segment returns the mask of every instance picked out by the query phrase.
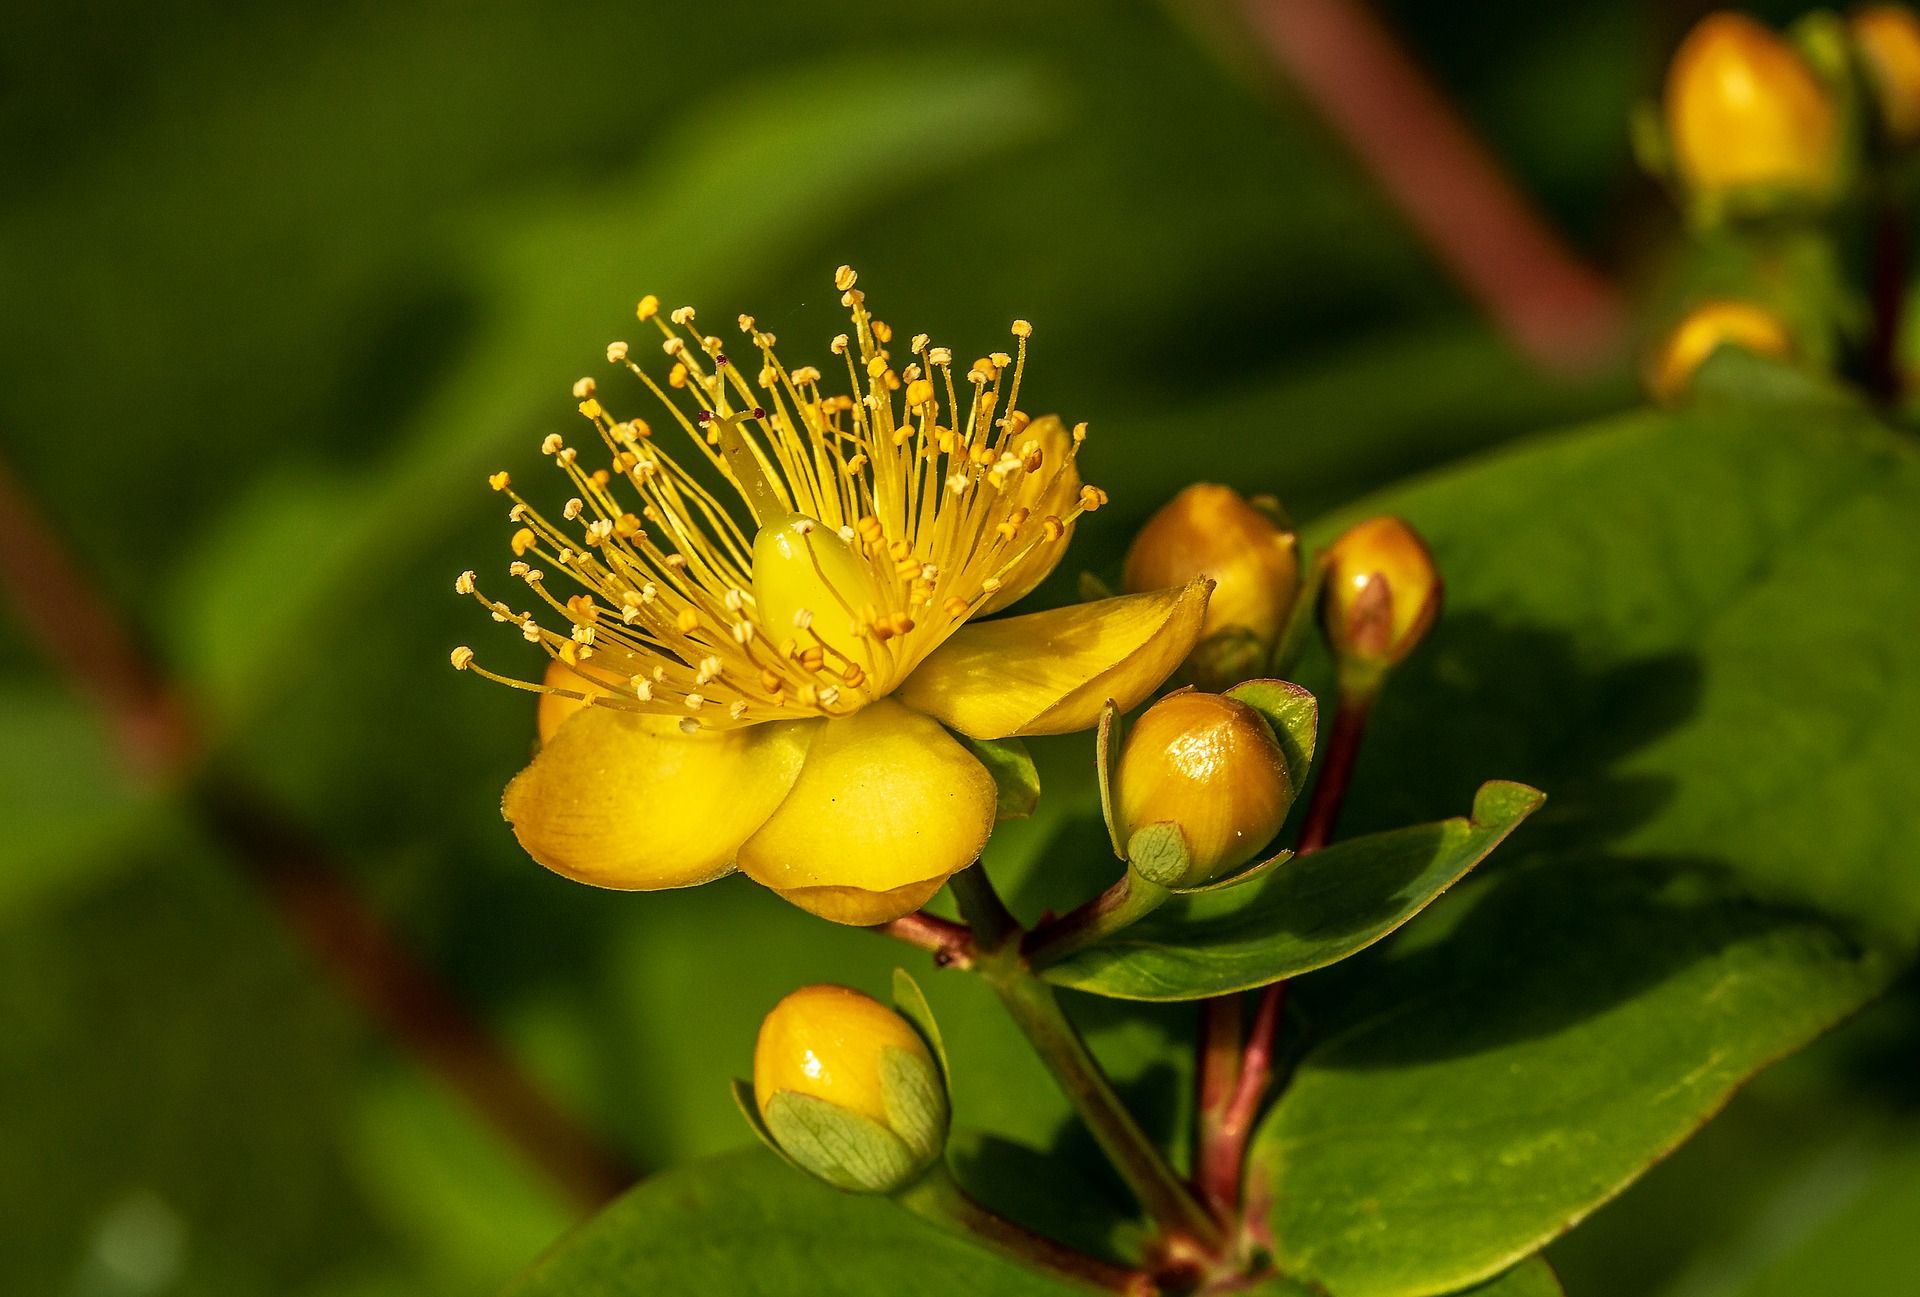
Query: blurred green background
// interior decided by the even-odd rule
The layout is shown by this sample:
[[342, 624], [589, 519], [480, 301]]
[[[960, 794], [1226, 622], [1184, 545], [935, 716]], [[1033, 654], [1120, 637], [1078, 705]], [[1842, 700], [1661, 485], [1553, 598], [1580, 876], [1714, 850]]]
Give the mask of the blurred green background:
[[[504, 667], [520, 648], [450, 592], [455, 572], [502, 562], [505, 534], [485, 472], [536, 468], [539, 437], [571, 423], [570, 382], [598, 368], [644, 291], [723, 321], [748, 310], [798, 364], [842, 327], [830, 274], [851, 261], [881, 316], [972, 355], [1000, 346], [1014, 314], [1036, 322], [1027, 407], [1091, 421], [1090, 474], [1113, 492], [1068, 565], [1110, 571], [1131, 529], [1183, 482], [1208, 477], [1278, 494], [1300, 517], [1519, 434], [1636, 401], [1625, 360], [1573, 375], [1543, 371], [1487, 321], [1226, 6], [1207, 4], [363, 4], [296, 9], [189, 0], [163, 6], [11, 0], [0, 51], [0, 433], [7, 468], [199, 716], [219, 778], [255, 787], [564, 1107], [642, 1169], [742, 1143], [723, 1082], [744, 1068], [757, 1015], [801, 980], [877, 985], [897, 954], [869, 935], [824, 927], [743, 882], [654, 897], [603, 895], [547, 875], [522, 856], [496, 814], [498, 791], [530, 750], [529, 700], [446, 668], [457, 642]], [[575, 1220], [579, 1209], [356, 1006], [195, 802], [130, 773], [108, 727], [7, 611], [0, 620], [0, 1292], [70, 1297], [488, 1293]], [[1920, 1213], [1913, 986], [1753, 1087], [1705, 1134], [1555, 1252], [1570, 1293], [1704, 1297], [1813, 1291], [1792, 1277], [1809, 1249], [1864, 1255]], [[1632, 173], [1624, 121], [1697, 7], [1659, 2], [1395, 4], [1379, 10], [1577, 254], [1631, 284], [1672, 231], [1662, 199]], [[1046, 1144], [1057, 1115], [1023, 1100], [1046, 1082], [963, 987], [941, 987], [958, 1054], [1007, 1060], [968, 1100], [972, 1122]], [[1052, 791], [1084, 786], [1087, 744], [1068, 739], [1039, 752]], [[1149, 1030], [1118, 1016], [1096, 1035], [1122, 1066]], [[1015, 871], [1043, 824], [998, 845]]]

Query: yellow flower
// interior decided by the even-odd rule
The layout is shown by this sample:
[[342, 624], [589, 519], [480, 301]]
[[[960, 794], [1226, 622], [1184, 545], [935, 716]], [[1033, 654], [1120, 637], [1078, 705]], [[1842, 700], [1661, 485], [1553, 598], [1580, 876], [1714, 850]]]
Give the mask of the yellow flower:
[[1723, 11], [1706, 16], [1694, 27], [1673, 57], [1665, 87], [1665, 116], [1677, 171], [1692, 192], [1710, 199], [1744, 189], [1779, 189], [1819, 200], [1830, 196], [1839, 179], [1840, 127], [1831, 96], [1793, 46], [1756, 21], [1741, 14]]
[[[788, 369], [751, 317], [738, 318], [756, 363], [743, 367], [682, 308], [663, 319], [650, 296], [637, 314], [660, 331], [670, 370], [662, 384], [613, 343], [608, 356], [651, 390], [688, 446], [671, 453], [644, 419], [615, 416], [590, 378], [574, 388], [605, 465], [594, 469], [556, 434], [543, 445], [574, 488], [557, 524], [533, 509], [501, 472], [489, 481], [510, 497], [515, 575], [561, 631], [480, 592], [472, 572], [455, 582], [552, 659], [540, 684], [483, 671], [463, 647], [453, 664], [541, 694], [542, 751], [507, 788], [502, 811], [525, 849], [546, 867], [589, 884], [636, 891], [695, 885], [738, 869], [800, 906], [841, 923], [876, 925], [916, 909], [976, 858], [995, 820], [995, 782], [964, 742], [1088, 729], [1109, 698], [1126, 708], [1144, 699], [1188, 653], [1201, 629], [1208, 582], [976, 624], [970, 620], [1027, 592], [1056, 565], [1076, 519], [1106, 501], [1075, 467], [1085, 429], [1018, 411], [1030, 325], [1014, 322], [1015, 354], [994, 353], [957, 372], [950, 352], [917, 335], [901, 355], [844, 266], [836, 279], [854, 326], [831, 344], [844, 387], [810, 366]], [[718, 478], [739, 498], [727, 504], [704, 483]]]

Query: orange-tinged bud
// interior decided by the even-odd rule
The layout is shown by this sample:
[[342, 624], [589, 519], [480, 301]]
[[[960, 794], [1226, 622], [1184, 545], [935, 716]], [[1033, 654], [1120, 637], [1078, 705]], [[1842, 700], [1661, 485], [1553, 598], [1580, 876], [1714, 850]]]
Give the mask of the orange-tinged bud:
[[1133, 593], [1179, 586], [1202, 576], [1216, 581], [1192, 664], [1203, 685], [1222, 685], [1258, 674], [1286, 626], [1300, 587], [1300, 568], [1295, 537], [1229, 487], [1203, 483], [1188, 486], [1152, 516], [1136, 537], [1126, 557], [1122, 583]]
[[800, 988], [781, 1000], [762, 1022], [755, 1047], [753, 1085], [755, 1105], [768, 1133], [788, 1157], [836, 1186], [858, 1192], [891, 1193], [918, 1178], [937, 1159], [945, 1143], [949, 1114], [943, 1075], [921, 1034], [900, 1014], [865, 995], [844, 987], [824, 984]]
[[1831, 95], [1792, 46], [1765, 26], [1741, 14], [1724, 11], [1708, 15], [1693, 28], [1671, 61], [1665, 88], [1665, 119], [1673, 160], [1680, 179], [1698, 196], [1720, 196], [1734, 190], [1758, 188], [1790, 191], [1818, 199], [1832, 194], [1839, 171], [1839, 121]]
[[1189, 862], [1184, 876], [1169, 882], [1174, 886], [1202, 885], [1253, 859], [1279, 833], [1295, 794], [1283, 751], [1266, 719], [1246, 704], [1217, 694], [1183, 691], [1160, 700], [1144, 713], [1127, 736], [1119, 762], [1115, 787], [1119, 820], [1125, 837], [1152, 823], [1172, 823], [1182, 830]]
[[1722, 345], [1735, 345], [1764, 356], [1786, 358], [1793, 353], [1792, 337], [1778, 316], [1752, 303], [1729, 299], [1704, 302], [1690, 310], [1665, 338], [1652, 357], [1648, 372], [1648, 385], [1654, 396], [1664, 402], [1673, 402], [1685, 394], [1697, 369]]
[[1849, 20], [1849, 28], [1872, 89], [1884, 137], [1891, 143], [1905, 147], [1920, 141], [1920, 17], [1903, 4], [1873, 4], [1854, 11]]
[[1396, 517], [1378, 517], [1358, 524], [1340, 536], [1327, 551], [1328, 567], [1321, 611], [1327, 637], [1343, 665], [1382, 669], [1403, 660], [1424, 636], [1438, 615], [1442, 585], [1427, 547], [1411, 527]]

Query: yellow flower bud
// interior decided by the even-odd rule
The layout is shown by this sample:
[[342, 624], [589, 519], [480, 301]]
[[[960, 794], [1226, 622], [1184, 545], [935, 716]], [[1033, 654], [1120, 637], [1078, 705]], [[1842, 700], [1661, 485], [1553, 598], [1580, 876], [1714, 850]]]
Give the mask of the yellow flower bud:
[[1250, 861], [1275, 837], [1284, 822], [1295, 793], [1283, 752], [1266, 719], [1245, 703], [1215, 694], [1186, 691], [1167, 696], [1148, 709], [1129, 732], [1119, 760], [1115, 790], [1122, 835], [1128, 838], [1147, 825], [1170, 822], [1182, 830], [1189, 863], [1184, 876], [1168, 882], [1175, 886], [1200, 886]]
[[1438, 615], [1442, 586], [1430, 554], [1422, 540], [1406, 523], [1395, 517], [1378, 517], [1358, 524], [1341, 535], [1328, 550], [1328, 567], [1321, 611], [1328, 639], [1343, 664], [1377, 669], [1394, 665], [1406, 657], [1424, 636]]
[[1774, 189], [1823, 200], [1837, 185], [1840, 125], [1831, 96], [1793, 47], [1769, 29], [1745, 15], [1724, 11], [1708, 15], [1693, 28], [1671, 62], [1665, 88], [1665, 120], [1674, 163], [1681, 181], [1696, 195], [1717, 199], [1735, 190]]
[[840, 1188], [856, 1192], [889, 1193], [911, 1184], [937, 1160], [946, 1141], [949, 1113], [944, 1077], [920, 1033], [904, 1017], [862, 993], [836, 985], [813, 985], [796, 990], [780, 1001], [762, 1022], [754, 1051], [753, 1097], [766, 1130], [784, 1154], [805, 1169]]
[[1648, 386], [1656, 399], [1669, 403], [1683, 397], [1697, 369], [1722, 345], [1735, 345], [1764, 356], [1786, 358], [1793, 352], [1792, 340], [1783, 322], [1771, 312], [1751, 303], [1730, 299], [1704, 302], [1690, 310], [1666, 337], [1652, 357], [1648, 372]]
[[1133, 541], [1125, 562], [1123, 582], [1130, 593], [1180, 586], [1201, 576], [1216, 581], [1191, 667], [1202, 686], [1220, 686], [1259, 674], [1285, 628], [1300, 588], [1300, 570], [1295, 537], [1227, 486], [1202, 483], [1188, 486], [1151, 517]]
[[1885, 139], [1894, 145], [1907, 146], [1920, 142], [1920, 18], [1903, 4], [1868, 4], [1850, 15], [1849, 28], [1872, 89]]

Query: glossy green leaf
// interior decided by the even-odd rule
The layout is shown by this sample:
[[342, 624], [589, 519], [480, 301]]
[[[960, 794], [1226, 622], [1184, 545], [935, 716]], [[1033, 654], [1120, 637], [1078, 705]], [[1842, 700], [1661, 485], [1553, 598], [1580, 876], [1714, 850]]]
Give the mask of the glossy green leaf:
[[1251, 988], [1321, 968], [1360, 951], [1403, 925], [1487, 856], [1544, 798], [1524, 785], [1497, 782], [1484, 785], [1474, 799], [1472, 819], [1461, 818], [1348, 840], [1288, 862], [1244, 886], [1178, 898], [1139, 923], [1044, 970], [1049, 980], [1095, 994], [1134, 1000], [1190, 1000]]
[[1920, 569], [1920, 467], [1909, 444], [1827, 389], [1724, 353], [1699, 401], [1679, 414], [1644, 414], [1537, 441], [1366, 505], [1406, 515], [1427, 535], [1449, 583], [1449, 609], [1432, 641], [1390, 683], [1363, 767], [1354, 819], [1375, 822], [1438, 795], [1487, 760], [1554, 791], [1525, 863], [1495, 870], [1385, 957], [1303, 987], [1297, 1003], [1314, 1036], [1258, 1137], [1255, 1178], [1273, 1194], [1275, 1230], [1288, 1268], [1347, 1297], [1425, 1297], [1494, 1273], [1562, 1233], [1694, 1131], [1754, 1071], [1807, 1042], [1881, 989], [1920, 931], [1919, 771], [1904, 754], [1920, 724], [1920, 626], [1904, 575]]
[[1052, 1281], [938, 1230], [884, 1199], [834, 1192], [756, 1150], [681, 1167], [648, 1180], [576, 1232], [508, 1289], [508, 1297], [650, 1297], [685, 1294], [725, 1294], [729, 1297], [864, 1297], [910, 1290], [918, 1297], [1067, 1297], [1081, 1290]]

